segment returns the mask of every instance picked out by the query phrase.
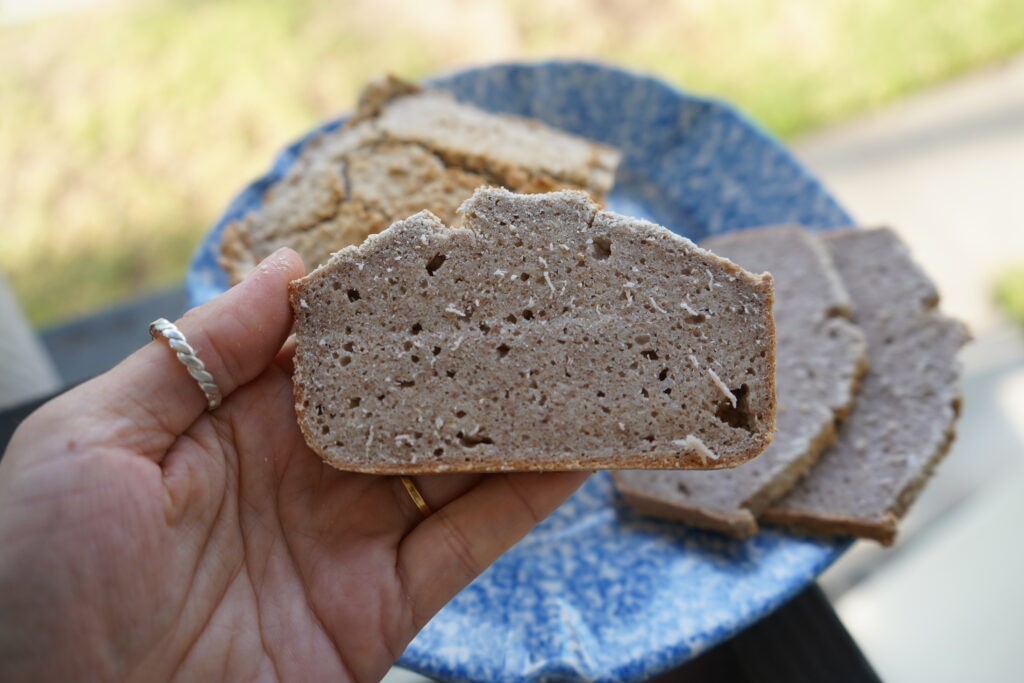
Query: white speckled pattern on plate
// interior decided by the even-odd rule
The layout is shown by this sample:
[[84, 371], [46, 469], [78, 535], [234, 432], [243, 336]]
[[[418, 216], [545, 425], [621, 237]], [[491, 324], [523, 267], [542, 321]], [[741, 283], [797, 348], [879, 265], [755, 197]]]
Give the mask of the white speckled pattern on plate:
[[[830, 540], [766, 531], [742, 542], [635, 515], [617, 498], [607, 473], [593, 476], [582, 490], [447, 605], [409, 646], [399, 662], [404, 666], [444, 680], [502, 681], [625, 680], [645, 678], [677, 665], [721, 641], [779, 605], [811, 581], [850, 544], [846, 539]], [[841, 207], [786, 151], [725, 103], [684, 94], [657, 80], [593, 63], [554, 62], [489, 66], [444, 76], [433, 83], [484, 108], [535, 117], [567, 130], [617, 146], [625, 153], [609, 203], [613, 210], [653, 220], [691, 238], [761, 224], [793, 221], [822, 230], [852, 223]], [[215, 261], [222, 226], [258, 206], [262, 192], [292, 164], [307, 135], [281, 152], [271, 171], [242, 190], [198, 249], [186, 279], [193, 305], [209, 299], [226, 289], [227, 278]], [[339, 126], [340, 118], [309, 133]]]

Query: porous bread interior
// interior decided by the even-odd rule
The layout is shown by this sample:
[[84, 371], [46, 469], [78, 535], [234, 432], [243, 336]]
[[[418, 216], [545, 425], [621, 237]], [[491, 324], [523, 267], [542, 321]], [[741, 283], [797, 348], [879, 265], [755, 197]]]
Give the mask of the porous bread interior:
[[291, 286], [298, 342], [295, 360], [296, 410], [308, 443], [330, 463], [342, 469], [377, 472], [487, 471], [639, 467], [730, 467], [759, 453], [770, 440], [774, 426], [774, 333], [771, 278], [752, 274], [651, 223], [602, 211], [579, 191], [524, 196], [489, 188], [478, 190], [463, 208], [464, 226], [448, 228], [431, 214], [421, 213], [335, 255], [330, 262]]
[[812, 234], [797, 226], [778, 226], [733, 232], [704, 241], [703, 245], [751, 270], [766, 270], [773, 274], [776, 292], [775, 314], [777, 337], [778, 434], [761, 456], [730, 470], [674, 472], [628, 471], [615, 474], [615, 483], [628, 502], [645, 513], [675, 519], [743, 538], [757, 532], [756, 515], [785, 493], [814, 465], [823, 450], [834, 440], [836, 415], [845, 413], [853, 402], [855, 386], [866, 368], [867, 347], [863, 333], [846, 318], [852, 305], [826, 250]]
[[331, 253], [354, 244], [419, 211], [427, 209], [449, 224], [456, 219], [456, 209], [477, 187], [492, 183], [520, 192], [545, 192], [565, 188], [587, 189], [600, 202], [611, 186], [620, 155], [614, 149], [523, 118], [493, 114], [455, 101], [450, 95], [389, 78], [369, 86], [362, 95], [359, 111], [340, 129], [318, 135], [307, 143], [286, 176], [264, 191], [261, 208], [224, 227], [220, 261], [233, 283], [239, 281], [264, 258], [283, 245], [297, 250], [309, 270], [326, 261]]

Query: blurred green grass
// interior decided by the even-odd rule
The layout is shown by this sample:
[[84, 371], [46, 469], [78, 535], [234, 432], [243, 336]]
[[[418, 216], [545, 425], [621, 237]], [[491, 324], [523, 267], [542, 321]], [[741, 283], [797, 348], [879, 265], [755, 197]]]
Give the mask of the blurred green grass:
[[994, 289], [997, 303], [1010, 318], [1020, 324], [1024, 324], [1024, 264], [1018, 264], [1004, 269], [996, 276]]
[[161, 1], [108, 5], [35, 22], [0, 27], [0, 207], [0, 264], [34, 323], [43, 325], [181, 278], [194, 245], [236, 190], [267, 166], [277, 148], [320, 120], [349, 107], [363, 82], [385, 70], [411, 78], [462, 65], [502, 59], [566, 56], [596, 57], [660, 75], [682, 86], [731, 99], [775, 133], [787, 137], [844, 118], [916, 89], [1024, 49], [1024, 4], [1018, 0], [735, 0], [707, 1], [548, 0], [400, 2], [396, 0], [298, 1], [245, 0]]

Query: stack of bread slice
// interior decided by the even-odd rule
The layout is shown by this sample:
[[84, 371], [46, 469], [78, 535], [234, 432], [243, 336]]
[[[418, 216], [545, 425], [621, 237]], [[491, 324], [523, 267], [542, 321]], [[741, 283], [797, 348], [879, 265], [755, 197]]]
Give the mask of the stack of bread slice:
[[968, 338], [963, 325], [939, 313], [937, 290], [893, 231], [886, 229], [851, 229], [814, 233], [794, 227], [746, 230], [707, 241], [706, 246], [744, 266], [772, 272], [777, 288], [779, 430], [773, 443], [758, 459], [729, 471], [703, 472], [629, 471], [614, 475], [621, 495], [641, 511], [742, 537], [758, 531], [758, 520], [812, 532], [857, 535], [889, 544], [895, 539], [896, 525], [949, 447], [959, 407], [957, 351]]

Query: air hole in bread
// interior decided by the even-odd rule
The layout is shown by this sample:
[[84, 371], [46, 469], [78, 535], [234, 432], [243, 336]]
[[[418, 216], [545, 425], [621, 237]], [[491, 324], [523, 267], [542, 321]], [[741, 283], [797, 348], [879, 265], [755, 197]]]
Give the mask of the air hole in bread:
[[352, 360], [351, 356], [343, 356], [340, 361], [340, 365], [344, 367], [350, 364]]
[[638, 335], [635, 339], [636, 343], [642, 345], [649, 343], [650, 339], [649, 335]]
[[525, 282], [529, 280], [531, 278], [530, 277], [529, 273], [524, 272], [519, 275], [521, 281]]
[[433, 452], [434, 457], [442, 457], [444, 453], [444, 449], [439, 447], [440, 448], [436, 448]]
[[729, 400], [722, 401], [717, 407], [716, 416], [719, 420], [735, 428], [741, 428], [747, 431], [753, 431], [752, 417], [749, 412], [748, 399], [748, 386], [744, 384], [738, 388], [730, 390], [736, 400], [735, 408]]
[[354, 397], [349, 400], [349, 405], [350, 409], [353, 409], [359, 407], [361, 403], [361, 397]]
[[494, 443], [492, 439], [483, 435], [467, 435], [460, 431], [457, 436], [463, 446], [467, 448], [473, 448], [481, 444], [486, 444], [491, 445]]
[[649, 360], [657, 360], [659, 357], [656, 351], [652, 349], [648, 349], [641, 352], [642, 356]]
[[439, 346], [434, 346], [432, 350], [432, 352], [434, 356], [438, 356], [439, 355], [441, 351], [441, 347]]
[[640, 394], [641, 392], [642, 397], [649, 398], [649, 393], [647, 389], [646, 388], [642, 388]]
[[530, 309], [525, 309], [522, 313], [522, 317], [527, 320], [532, 320], [534, 316], [532, 310]]
[[401, 388], [410, 388], [415, 386], [415, 381], [411, 380], [403, 380], [398, 382], [398, 386]]
[[448, 377], [453, 379], [456, 375], [456, 371], [452, 369], [450, 369], [446, 371], [447, 378]]
[[348, 299], [353, 302], [360, 300], [361, 296], [358, 290], [354, 289], [349, 289], [347, 292]]
[[597, 260], [605, 260], [609, 258], [611, 254], [611, 240], [607, 237], [597, 237], [593, 239], [593, 249], [594, 255]]
[[602, 398], [606, 396], [605, 392], [601, 391], [597, 391], [596, 394], [597, 397]]
[[329, 426], [325, 424], [321, 427], [321, 434], [325, 435], [329, 433]]
[[426, 270], [430, 276], [434, 276], [435, 272], [443, 265], [446, 259], [446, 255], [438, 253], [428, 261], [426, 265]]
[[707, 319], [705, 314], [701, 313], [696, 313], [692, 314], [686, 315], [685, 319], [687, 323], [694, 324], [700, 324], [706, 322]]
[[403, 350], [408, 351], [412, 349], [413, 345], [410, 341], [406, 340], [403, 344]]
[[484, 322], [480, 322], [478, 326], [480, 330], [486, 334], [487, 333], [491, 330], [491, 327]]
[[667, 368], [663, 368], [659, 373], [658, 377], [659, 381], [663, 381], [667, 378], [669, 373], [669, 369]]
[[461, 419], [461, 418], [465, 417], [466, 413], [466, 412], [462, 410], [458, 410], [455, 414], [456, 417]]
[[419, 334], [422, 330], [422, 324], [418, 322], [411, 327], [410, 332], [413, 336]]
[[510, 349], [509, 345], [503, 343], [497, 347], [497, 352], [500, 358], [503, 358], [509, 353]]
[[678, 491], [686, 496], [690, 496], [690, 491], [686, 485], [681, 481], [676, 482]]
[[350, 342], [345, 342], [342, 346], [343, 350], [344, 350], [351, 353], [354, 350], [354, 346], [353, 342], [349, 341]]
[[420, 359], [418, 355], [413, 354], [410, 358], [413, 363], [417, 363], [421, 360]]
[[512, 324], [516, 324], [518, 322], [518, 318], [513, 314], [509, 314], [506, 318], [506, 321]]

